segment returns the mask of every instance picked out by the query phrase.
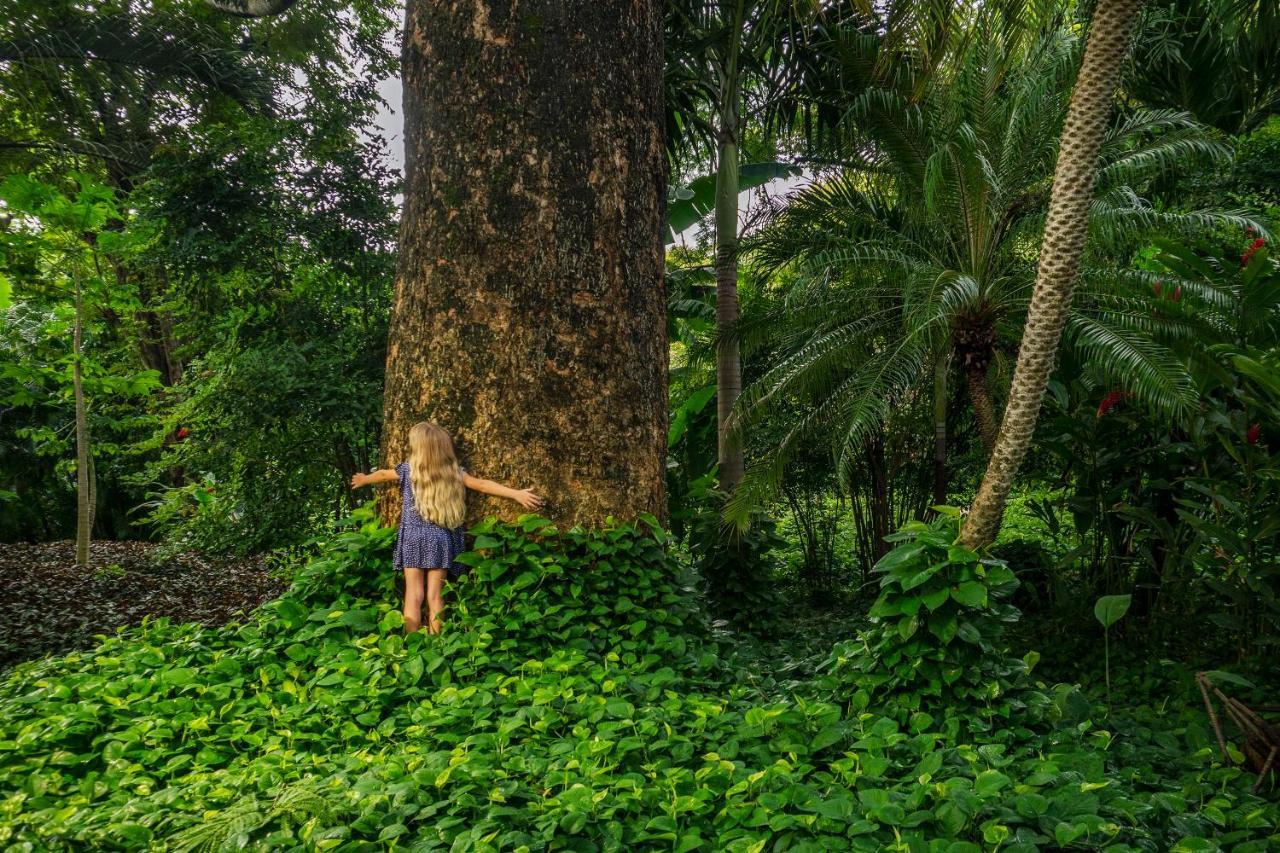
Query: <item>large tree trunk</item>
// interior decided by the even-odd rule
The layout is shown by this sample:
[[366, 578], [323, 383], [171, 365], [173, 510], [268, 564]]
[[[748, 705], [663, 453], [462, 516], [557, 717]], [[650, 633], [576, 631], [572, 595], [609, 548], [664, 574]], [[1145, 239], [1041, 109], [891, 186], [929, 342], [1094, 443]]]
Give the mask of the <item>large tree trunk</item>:
[[[661, 98], [661, 5], [655, 0], [602, 0], [591, 3], [408, 0], [403, 52], [406, 182], [395, 298], [389, 335], [382, 465], [392, 466], [406, 457], [408, 428], [417, 420], [432, 419], [454, 434], [464, 466], [477, 475], [535, 489], [549, 501], [544, 512], [558, 522], [600, 524], [610, 515], [623, 519], [647, 512], [663, 518], [667, 418], [664, 262], [660, 234], [666, 204]], [[508, 518], [523, 512], [515, 503], [473, 501], [473, 515], [494, 512]], [[387, 521], [398, 514], [398, 494], [383, 506]]]
[[743, 34], [743, 2], [739, 0], [728, 36], [731, 40], [721, 82], [715, 206], [715, 265], [716, 287], [717, 374], [718, 475], [720, 488], [730, 493], [744, 477], [745, 468], [741, 440], [728, 429], [729, 420], [742, 388], [740, 349], [734, 329], [739, 319], [738, 278], [738, 262], [740, 94], [739, 56]]
[[1114, 95], [1141, 0], [1099, 0], [1093, 15], [1084, 56], [1061, 137], [1053, 186], [1036, 279], [1002, 426], [981, 485], [961, 534], [961, 543], [973, 549], [993, 542], [999, 531], [1006, 502], [1016, 473], [1031, 441], [1044, 392], [1054, 366], [1083, 251], [1101, 144], [1110, 119]]

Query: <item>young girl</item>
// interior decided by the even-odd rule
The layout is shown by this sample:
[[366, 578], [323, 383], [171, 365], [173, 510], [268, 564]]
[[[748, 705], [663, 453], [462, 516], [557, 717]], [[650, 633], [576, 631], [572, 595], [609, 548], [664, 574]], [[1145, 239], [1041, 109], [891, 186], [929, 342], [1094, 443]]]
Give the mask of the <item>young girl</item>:
[[394, 551], [394, 566], [405, 573], [405, 599], [403, 612], [406, 634], [420, 629], [424, 591], [424, 571], [426, 575], [425, 595], [429, 613], [428, 631], [437, 635], [441, 629], [439, 618], [443, 610], [442, 586], [446, 572], [456, 578], [462, 571], [455, 557], [464, 550], [463, 525], [466, 488], [516, 501], [530, 511], [542, 505], [542, 499], [528, 489], [518, 490], [468, 475], [458, 464], [451, 438], [445, 430], [433, 423], [419, 422], [409, 432], [409, 459], [392, 469], [376, 470], [368, 474], [355, 473], [350, 481], [353, 489], [367, 485], [400, 481], [402, 507]]

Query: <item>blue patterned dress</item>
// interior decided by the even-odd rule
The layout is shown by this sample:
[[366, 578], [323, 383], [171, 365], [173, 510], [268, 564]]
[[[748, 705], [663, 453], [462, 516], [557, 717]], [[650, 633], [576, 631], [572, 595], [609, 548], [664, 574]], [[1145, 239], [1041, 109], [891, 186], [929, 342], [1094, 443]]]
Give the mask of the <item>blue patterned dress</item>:
[[396, 570], [402, 570], [406, 567], [423, 569], [438, 568], [448, 569], [450, 577], [458, 577], [466, 567], [456, 562], [456, 557], [465, 550], [463, 525], [450, 530], [422, 518], [416, 508], [407, 462], [402, 462], [394, 468], [399, 477], [402, 501], [402, 508], [393, 555], [393, 563]]

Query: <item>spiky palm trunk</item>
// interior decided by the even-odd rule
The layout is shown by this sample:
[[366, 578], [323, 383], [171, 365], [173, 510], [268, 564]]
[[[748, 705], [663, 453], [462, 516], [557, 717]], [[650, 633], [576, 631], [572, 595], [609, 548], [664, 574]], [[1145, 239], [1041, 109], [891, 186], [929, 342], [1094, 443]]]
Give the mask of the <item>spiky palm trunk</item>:
[[77, 567], [87, 567], [89, 563], [89, 552], [94, 498], [92, 484], [87, 416], [83, 383], [82, 357], [83, 299], [80, 273], [77, 267], [73, 272], [75, 291], [75, 317], [73, 335], [73, 387], [75, 416], [77, 496], [77, 520], [75, 554]]
[[972, 549], [992, 543], [999, 531], [1004, 509], [1015, 475], [1029, 447], [1068, 311], [1084, 247], [1101, 143], [1112, 111], [1114, 94], [1142, 0], [1099, 0], [1093, 15], [1084, 57], [1063, 128], [1034, 289], [999, 437], [961, 535], [961, 542]]
[[[408, 0], [403, 52], [406, 179], [396, 286], [389, 333], [382, 464], [389, 467], [405, 459], [409, 427], [420, 418], [436, 420], [457, 438], [465, 465], [477, 475], [535, 489], [548, 500], [545, 514], [560, 522], [593, 525], [646, 513], [665, 516], [667, 406], [664, 274], [660, 232], [665, 206], [665, 163], [662, 133], [662, 6], [654, 0], [601, 0], [590, 4], [529, 0], [516, 6], [480, 0]], [[511, 517], [524, 511], [517, 504], [493, 500], [472, 509]], [[400, 497], [390, 489], [383, 516], [394, 521]]]
[[730, 34], [731, 41], [721, 81], [717, 172], [716, 177], [715, 224], [716, 325], [719, 340], [717, 350], [717, 409], [719, 484], [722, 489], [732, 492], [744, 475], [745, 468], [741, 442], [728, 428], [730, 416], [742, 389], [740, 348], [732, 330], [739, 320], [738, 277], [738, 224], [740, 104], [740, 82], [739, 57], [742, 35], [744, 3], [739, 0]]

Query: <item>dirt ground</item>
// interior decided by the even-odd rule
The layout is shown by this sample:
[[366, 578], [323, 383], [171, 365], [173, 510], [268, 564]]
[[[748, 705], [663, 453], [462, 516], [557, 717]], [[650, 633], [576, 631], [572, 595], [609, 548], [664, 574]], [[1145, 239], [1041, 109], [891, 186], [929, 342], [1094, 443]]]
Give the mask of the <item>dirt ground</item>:
[[74, 542], [67, 542], [0, 544], [0, 670], [27, 659], [95, 645], [94, 634], [112, 634], [117, 627], [139, 623], [144, 615], [169, 616], [175, 621], [196, 621], [210, 625], [223, 623], [280, 594], [288, 582], [270, 575], [262, 559], [210, 560], [193, 553], [162, 557], [154, 543], [99, 541], [91, 545], [91, 568], [81, 570], [74, 565]]

